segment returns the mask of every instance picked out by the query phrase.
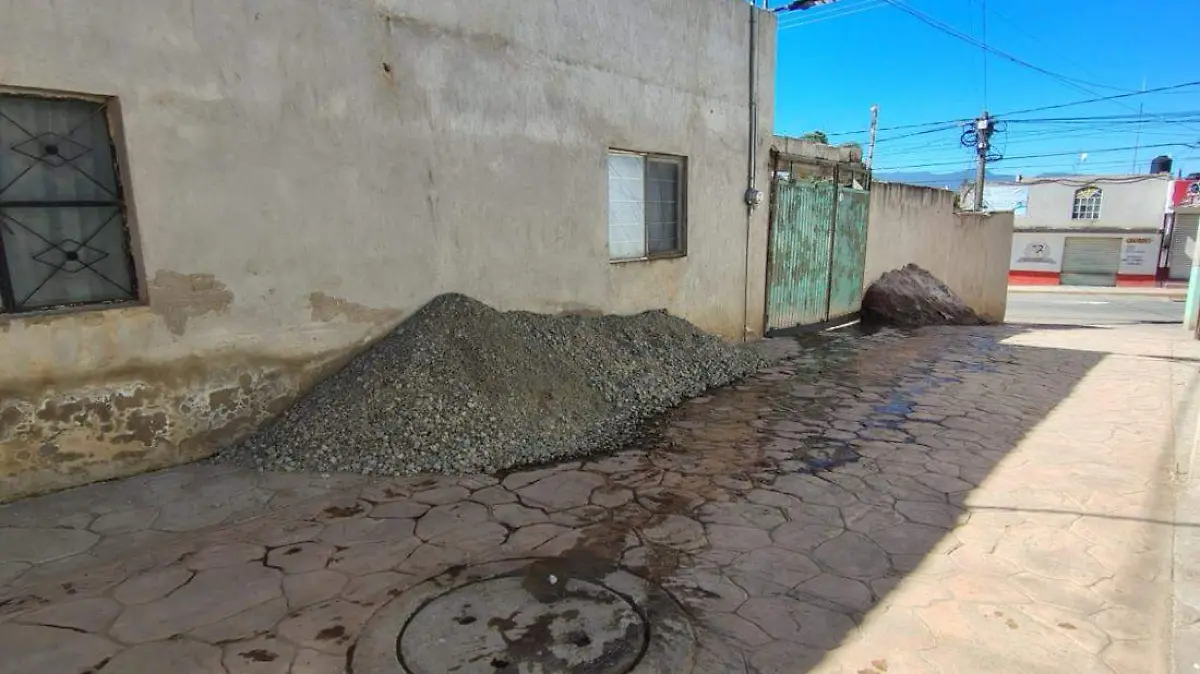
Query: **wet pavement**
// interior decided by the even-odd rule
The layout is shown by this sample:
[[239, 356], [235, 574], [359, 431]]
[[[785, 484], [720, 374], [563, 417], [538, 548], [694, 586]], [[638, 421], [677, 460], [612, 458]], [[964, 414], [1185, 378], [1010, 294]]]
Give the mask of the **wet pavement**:
[[[688, 671], [646, 668], [647, 643], [674, 640], [696, 673], [894, 672], [1172, 672], [1171, 536], [1200, 522], [1174, 522], [1175, 426], [1195, 381], [1200, 345], [1161, 325], [1117, 328], [941, 328], [910, 335], [822, 336], [763, 345], [789, 357], [748, 381], [691, 401], [662, 420], [642, 444], [606, 457], [497, 476], [379, 478], [257, 473], [215, 464], [193, 465], [0, 506], [0, 672], [304, 674], [381, 671], [355, 654], [361, 642], [384, 654], [396, 642], [421, 672], [463, 666], [456, 654], [478, 649], [467, 671], [585, 671]], [[671, 594], [624, 604], [641, 591], [619, 589], [626, 570]], [[410, 650], [400, 634], [411, 614], [397, 607], [427, 605]], [[430, 583], [456, 593], [482, 583], [476, 602], [441, 599]], [[544, 617], [513, 598], [523, 591], [558, 610]], [[588, 596], [562, 605], [562, 587]], [[544, 645], [529, 642], [534, 628], [545, 630]]]

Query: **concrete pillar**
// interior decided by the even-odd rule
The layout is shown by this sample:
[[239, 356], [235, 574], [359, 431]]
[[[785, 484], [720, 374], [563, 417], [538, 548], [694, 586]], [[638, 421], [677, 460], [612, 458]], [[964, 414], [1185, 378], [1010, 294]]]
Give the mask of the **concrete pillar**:
[[1196, 333], [1198, 324], [1200, 320], [1197, 315], [1197, 308], [1200, 303], [1200, 265], [1197, 264], [1197, 260], [1194, 256], [1192, 263], [1186, 300], [1184, 315], [1184, 326], [1189, 332]]
[[[1193, 247], [1188, 289], [1184, 313], [1184, 327], [1198, 339], [1200, 339], [1200, 317], [1198, 313], [1200, 309], [1200, 244]], [[1178, 210], [1176, 214], [1190, 212], [1194, 209], [1200, 210], [1198, 207], [1186, 207]]]

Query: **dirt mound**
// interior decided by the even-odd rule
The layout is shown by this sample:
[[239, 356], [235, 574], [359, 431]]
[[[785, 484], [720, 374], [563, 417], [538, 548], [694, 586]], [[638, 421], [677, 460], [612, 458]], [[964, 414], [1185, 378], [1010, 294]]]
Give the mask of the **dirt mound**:
[[915, 264], [908, 264], [902, 268], [885, 273], [868, 288], [862, 301], [861, 320], [866, 325], [885, 325], [906, 328], [913, 328], [930, 325], [981, 325], [985, 322], [951, 290], [935, 276]]
[[709, 388], [722, 385], [753, 372], [762, 362], [751, 350], [731, 346], [662, 311], [629, 316], [552, 316], [523, 312], [500, 312], [466, 296], [440, 295], [336, 374], [322, 382], [279, 417], [224, 455], [239, 464], [274, 470], [347, 471], [376, 474], [491, 472], [616, 448], [630, 440], [643, 420]]

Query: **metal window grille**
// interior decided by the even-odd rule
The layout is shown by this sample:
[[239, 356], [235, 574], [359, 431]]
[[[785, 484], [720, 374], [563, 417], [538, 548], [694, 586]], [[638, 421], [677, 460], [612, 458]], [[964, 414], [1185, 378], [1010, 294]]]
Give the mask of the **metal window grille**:
[[136, 280], [130, 250], [123, 197], [110, 130], [107, 101], [0, 94], [0, 313], [17, 313], [59, 307], [133, 301], [137, 299]]
[[685, 254], [686, 157], [617, 151], [611, 151], [608, 156], [608, 238], [610, 258], [614, 260], [632, 260]]
[[1094, 220], [1099, 219], [1102, 199], [1102, 190], [1095, 187], [1085, 187], [1075, 191], [1072, 209], [1072, 219], [1083, 220]]

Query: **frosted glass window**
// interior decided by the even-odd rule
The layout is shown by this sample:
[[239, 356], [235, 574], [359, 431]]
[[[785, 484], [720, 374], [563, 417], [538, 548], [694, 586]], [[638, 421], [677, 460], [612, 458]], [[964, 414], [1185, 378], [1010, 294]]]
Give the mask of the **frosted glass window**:
[[645, 225], [645, 162], [643, 156], [613, 153], [608, 156], [608, 231], [609, 253], [611, 259], [635, 259], [645, 257], [647, 252]]

